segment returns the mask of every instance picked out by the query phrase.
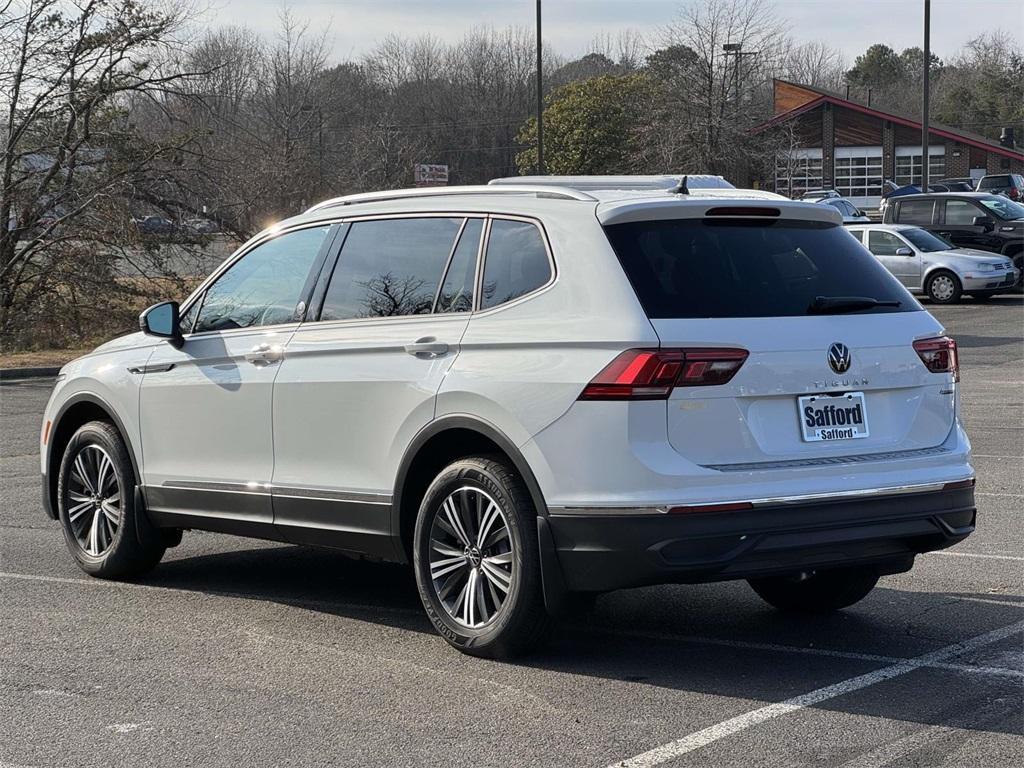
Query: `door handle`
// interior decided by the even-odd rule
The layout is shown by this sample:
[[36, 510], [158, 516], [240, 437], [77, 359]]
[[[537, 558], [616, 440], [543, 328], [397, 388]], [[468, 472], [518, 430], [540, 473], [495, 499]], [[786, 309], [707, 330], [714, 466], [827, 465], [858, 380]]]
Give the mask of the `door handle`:
[[283, 359], [283, 348], [278, 345], [273, 345], [262, 343], [255, 346], [244, 356], [247, 361], [259, 367], [270, 365]]
[[175, 368], [175, 363], [170, 362], [161, 363], [138, 365], [129, 366], [127, 369], [131, 374], [142, 374], [164, 372], [170, 371]]
[[405, 351], [414, 356], [428, 359], [442, 356], [449, 351], [449, 344], [442, 342], [438, 342], [435, 337], [429, 336], [418, 339], [414, 342], [404, 346]]

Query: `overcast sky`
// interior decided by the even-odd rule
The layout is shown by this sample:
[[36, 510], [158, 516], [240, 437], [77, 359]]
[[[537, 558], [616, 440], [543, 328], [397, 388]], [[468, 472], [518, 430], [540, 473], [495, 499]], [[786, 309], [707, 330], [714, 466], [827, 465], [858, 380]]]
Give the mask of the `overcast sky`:
[[[313, 30], [328, 28], [335, 60], [357, 57], [371, 49], [377, 41], [391, 32], [406, 35], [430, 34], [444, 40], [455, 40], [475, 25], [533, 25], [535, 4], [533, 0], [293, 0], [289, 3], [296, 17], [309, 20]], [[775, 0], [776, 14], [789, 21], [792, 34], [798, 41], [821, 40], [842, 49], [850, 65], [856, 55], [877, 41], [898, 49], [921, 44], [923, 0]], [[544, 0], [544, 37], [560, 54], [574, 56], [584, 53], [596, 34], [631, 27], [646, 35], [656, 34], [660, 26], [673, 19], [681, 0]], [[1024, 41], [1024, 3], [1019, 0], [932, 0], [932, 49], [941, 57], [953, 55], [968, 39], [998, 28]], [[207, 15], [208, 23], [245, 25], [267, 35], [275, 33], [281, 0], [210, 0], [214, 5]]]

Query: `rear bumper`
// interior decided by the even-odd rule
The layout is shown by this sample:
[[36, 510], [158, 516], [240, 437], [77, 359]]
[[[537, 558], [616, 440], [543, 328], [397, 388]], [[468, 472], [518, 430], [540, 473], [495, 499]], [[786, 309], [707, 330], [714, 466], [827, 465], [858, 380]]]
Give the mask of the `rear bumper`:
[[566, 588], [571, 591], [602, 591], [664, 583], [692, 583], [741, 579], [786, 572], [871, 564], [884, 574], [909, 570], [916, 554], [952, 546], [974, 531], [976, 511], [973, 486], [864, 497], [842, 497], [763, 506], [737, 511], [644, 514], [639, 510], [553, 511], [547, 518], [557, 562]]

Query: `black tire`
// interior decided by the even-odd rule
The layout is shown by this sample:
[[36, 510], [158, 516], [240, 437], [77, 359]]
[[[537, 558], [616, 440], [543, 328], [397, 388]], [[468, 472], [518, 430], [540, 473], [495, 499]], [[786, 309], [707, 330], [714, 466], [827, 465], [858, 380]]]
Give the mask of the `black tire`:
[[953, 273], [947, 270], [937, 270], [928, 277], [925, 292], [933, 303], [946, 305], [958, 303], [962, 293], [962, 285], [958, 277]]
[[1024, 253], [1019, 252], [1012, 256], [1012, 261], [1018, 272], [1018, 277], [1014, 287], [1014, 292], [1019, 293], [1024, 292]]
[[[92, 421], [79, 428], [66, 446], [58, 475], [58, 513], [66, 544], [81, 569], [92, 576], [109, 579], [128, 579], [140, 576], [157, 565], [165, 552], [167, 539], [151, 526], [143, 511], [136, 509], [135, 498], [136, 479], [127, 449], [114, 426], [105, 421]], [[82, 467], [88, 476], [92, 467], [97, 467], [97, 477], [92, 478], [93, 484], [101, 485], [100, 493], [92, 493], [79, 472]], [[118, 514], [105, 514], [103, 503], [96, 500], [104, 494], [108, 501], [105, 510], [117, 510]], [[104, 475], [99, 467], [106, 456], [110, 467]]]
[[830, 570], [800, 574], [777, 576], [749, 580], [749, 584], [762, 599], [781, 611], [795, 613], [824, 613], [845, 608], [856, 603], [868, 595], [875, 586], [879, 578], [876, 569], [860, 567]]
[[[545, 640], [551, 625], [543, 600], [535, 506], [521, 478], [505, 460], [493, 457], [475, 457], [458, 460], [442, 470], [428, 487], [419, 510], [415, 527], [413, 552], [415, 575], [422, 603], [434, 627], [453, 647], [472, 656], [508, 659], [534, 650]], [[504, 527], [500, 543], [475, 548], [477, 544], [487, 544], [480, 536], [479, 518], [487, 516], [474, 501], [481, 499], [488, 511], [492, 500], [503, 516], [492, 524]], [[502, 594], [483, 562], [497, 556], [509, 560], [509, 585], [499, 606], [496, 598]], [[480, 583], [480, 591], [473, 601], [491, 615], [482, 622], [475, 621], [472, 610], [464, 622], [456, 619], [454, 613], [465, 613], [466, 605], [458, 602], [471, 584]], [[454, 572], [440, 577], [437, 560], [453, 554], [468, 541], [464, 563], [453, 562]], [[441, 506], [449, 499], [459, 506], [463, 537], [455, 532]], [[431, 554], [435, 555], [433, 576], [431, 568]]]

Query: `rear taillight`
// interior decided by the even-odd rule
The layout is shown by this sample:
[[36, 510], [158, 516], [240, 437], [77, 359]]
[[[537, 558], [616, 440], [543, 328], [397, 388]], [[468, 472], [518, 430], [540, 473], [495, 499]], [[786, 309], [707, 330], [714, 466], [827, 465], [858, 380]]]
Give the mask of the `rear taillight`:
[[957, 345], [954, 339], [946, 336], [914, 341], [913, 347], [929, 371], [936, 373], [952, 373], [955, 381], [959, 381], [960, 377]]
[[687, 349], [634, 349], [623, 352], [610, 363], [587, 385], [579, 396], [579, 400], [619, 400], [666, 399], [675, 386], [707, 386], [728, 383], [748, 357], [748, 351], [740, 349], [691, 348]]

